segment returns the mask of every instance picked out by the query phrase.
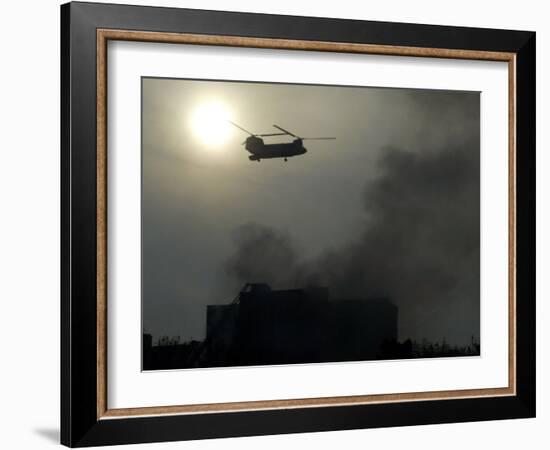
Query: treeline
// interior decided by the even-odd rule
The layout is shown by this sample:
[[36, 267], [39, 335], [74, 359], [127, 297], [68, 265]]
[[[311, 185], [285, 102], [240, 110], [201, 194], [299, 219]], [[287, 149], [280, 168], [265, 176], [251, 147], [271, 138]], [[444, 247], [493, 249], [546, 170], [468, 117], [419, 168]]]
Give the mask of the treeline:
[[[193, 340], [182, 342], [180, 336], [172, 337], [164, 336], [158, 339], [154, 345], [150, 335], [144, 335], [143, 356], [143, 370], [158, 370], [207, 367], [220, 367], [236, 365], [247, 365], [251, 363], [235, 364], [236, 360], [242, 362], [242, 355], [235, 354], [235, 349], [210, 344], [206, 341]], [[441, 342], [434, 342], [426, 340], [419, 341], [408, 339], [404, 341], [388, 340], [383, 341], [379, 351], [373, 359], [381, 360], [427, 358], [469, 356], [480, 356], [480, 344], [478, 339], [472, 337], [469, 344], [461, 346], [449, 345], [444, 338]], [[261, 359], [258, 354], [258, 361], [265, 359], [269, 360], [265, 354]]]
[[469, 344], [461, 346], [453, 345], [448, 344], [444, 338], [441, 342], [432, 342], [425, 339], [419, 342], [415, 340], [408, 339], [402, 342], [391, 340], [387, 340], [382, 343], [380, 351], [377, 356], [377, 359], [400, 359], [423, 358], [462, 356], [480, 356], [480, 341], [472, 336]]
[[143, 341], [143, 370], [161, 370], [202, 367], [201, 363], [204, 359], [204, 341], [193, 340], [182, 342], [179, 336], [175, 337], [164, 336], [159, 338], [154, 346], [151, 335], [144, 334]]

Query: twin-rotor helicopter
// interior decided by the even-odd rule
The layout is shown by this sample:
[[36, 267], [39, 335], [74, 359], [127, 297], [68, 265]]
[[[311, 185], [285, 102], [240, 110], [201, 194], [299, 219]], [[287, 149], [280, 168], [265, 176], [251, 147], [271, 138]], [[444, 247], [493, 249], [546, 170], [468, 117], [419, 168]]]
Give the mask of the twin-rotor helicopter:
[[[252, 133], [240, 126], [230, 121], [231, 124], [243, 131], [249, 135], [242, 144], [245, 145], [245, 149], [250, 153], [249, 160], [259, 162], [263, 159], [282, 158], [286, 161], [291, 157], [305, 154], [307, 151], [303, 144], [303, 140], [333, 140], [337, 138], [333, 137], [301, 137], [277, 125], [272, 126], [282, 132], [276, 133], [256, 134]], [[266, 144], [262, 138], [264, 137], [281, 136], [287, 135], [296, 138], [291, 142]]]

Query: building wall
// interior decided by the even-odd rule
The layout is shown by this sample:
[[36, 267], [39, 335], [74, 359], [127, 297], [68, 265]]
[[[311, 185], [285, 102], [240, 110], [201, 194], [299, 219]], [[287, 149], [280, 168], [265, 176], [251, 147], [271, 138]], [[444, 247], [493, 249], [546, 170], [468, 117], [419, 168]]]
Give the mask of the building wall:
[[267, 290], [263, 288], [241, 293], [238, 305], [209, 305], [207, 312], [207, 339], [209, 347], [219, 360], [222, 350], [231, 355], [229, 365], [282, 364], [376, 359], [383, 341], [397, 339], [397, 307], [387, 300], [367, 300], [363, 299], [345, 300], [329, 300], [326, 289]]

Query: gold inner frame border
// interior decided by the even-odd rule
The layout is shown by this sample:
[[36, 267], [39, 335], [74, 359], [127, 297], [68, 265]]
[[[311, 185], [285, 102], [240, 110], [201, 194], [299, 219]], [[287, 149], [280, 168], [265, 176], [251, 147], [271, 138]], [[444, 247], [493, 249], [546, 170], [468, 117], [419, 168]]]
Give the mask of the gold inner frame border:
[[[127, 417], [229, 412], [261, 410], [340, 406], [364, 404], [506, 396], [516, 395], [516, 53], [437, 48], [431, 48], [318, 41], [312, 41], [178, 33], [169, 33], [108, 29], [98, 29], [96, 33], [97, 39], [96, 56], [97, 160], [97, 204], [96, 208], [97, 246], [97, 420]], [[369, 54], [417, 57], [427, 57], [508, 62], [509, 79], [508, 144], [508, 169], [509, 173], [508, 194], [509, 218], [508, 225], [509, 269], [508, 304], [508, 341], [508, 387], [476, 389], [347, 396], [200, 404], [109, 409], [107, 401], [107, 209], [107, 44], [109, 40], [258, 48]]]

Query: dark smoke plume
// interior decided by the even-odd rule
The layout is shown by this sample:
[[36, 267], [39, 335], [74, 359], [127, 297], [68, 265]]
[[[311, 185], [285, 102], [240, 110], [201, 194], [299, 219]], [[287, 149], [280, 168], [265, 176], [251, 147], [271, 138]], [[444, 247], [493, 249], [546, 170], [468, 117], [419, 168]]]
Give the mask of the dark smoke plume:
[[236, 251], [226, 264], [226, 271], [239, 285], [248, 282], [267, 282], [273, 286], [281, 286], [288, 285], [291, 281], [291, 277], [294, 277], [298, 258], [294, 243], [288, 232], [277, 230], [270, 227], [254, 223], [248, 223], [239, 227], [234, 233], [234, 239], [236, 246]]
[[399, 306], [400, 336], [404, 337], [442, 339], [458, 342], [467, 341], [472, 335], [479, 337], [480, 186], [478, 144], [439, 151], [410, 152], [388, 147], [379, 162], [378, 177], [366, 184], [363, 199], [365, 226], [359, 235], [352, 237], [344, 248], [331, 249], [313, 261], [302, 260], [288, 232], [273, 229], [265, 225], [249, 223], [239, 228], [235, 235], [236, 251], [227, 262], [226, 271], [236, 284], [264, 281], [276, 288], [300, 287], [314, 285], [329, 287], [332, 298], [364, 298], [386, 296]]

